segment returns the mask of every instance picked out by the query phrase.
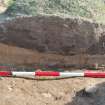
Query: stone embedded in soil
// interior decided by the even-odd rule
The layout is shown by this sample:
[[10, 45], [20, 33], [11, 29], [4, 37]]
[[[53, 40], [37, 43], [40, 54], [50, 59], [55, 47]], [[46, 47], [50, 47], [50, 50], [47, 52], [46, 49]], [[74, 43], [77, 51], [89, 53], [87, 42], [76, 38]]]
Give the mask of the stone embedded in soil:
[[42, 93], [42, 95], [46, 98], [52, 98], [52, 95], [49, 93]]
[[89, 86], [85, 88], [85, 92], [87, 93], [94, 94], [97, 90], [98, 87], [94, 85], [95, 86]]

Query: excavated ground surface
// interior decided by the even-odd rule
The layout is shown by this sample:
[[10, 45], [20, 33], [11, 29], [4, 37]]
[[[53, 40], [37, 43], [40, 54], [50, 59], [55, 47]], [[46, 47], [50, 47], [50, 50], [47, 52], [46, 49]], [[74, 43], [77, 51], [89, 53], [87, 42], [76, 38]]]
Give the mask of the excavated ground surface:
[[[95, 84], [100, 83], [104, 81], [105, 83], [105, 79], [98, 79], [80, 78], [65, 79], [59, 80], [48, 80], [44, 81], [30, 80], [15, 78], [2, 78], [0, 81], [0, 104], [3, 105], [37, 105], [70, 105], [74, 102], [71, 101], [75, 100], [75, 95], [77, 91], [79, 91], [84, 88], [88, 86], [94, 85]], [[73, 105], [91, 105], [89, 104], [84, 104], [80, 101], [81, 104], [77, 104], [80, 102], [78, 101], [76, 102], [78, 103]], [[99, 104], [102, 105], [104, 104]], [[73, 98], [74, 96], [74, 100]], [[83, 96], [82, 98], [84, 98]]]

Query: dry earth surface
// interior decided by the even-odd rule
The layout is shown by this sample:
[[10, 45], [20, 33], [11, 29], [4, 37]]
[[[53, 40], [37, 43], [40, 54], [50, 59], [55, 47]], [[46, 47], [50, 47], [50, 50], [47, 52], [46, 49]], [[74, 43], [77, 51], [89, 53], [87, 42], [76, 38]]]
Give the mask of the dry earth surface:
[[[71, 103], [73, 99], [73, 97], [75, 97], [76, 92], [79, 91], [84, 88], [88, 86], [94, 85], [95, 84], [100, 83], [104, 81], [105, 83], [105, 79], [97, 79], [81, 78], [65, 79], [59, 80], [55, 80], [47, 81], [49, 80], [44, 81], [30, 80], [15, 78], [2, 78], [0, 81], [0, 104], [3, 105], [37, 105], [71, 105]], [[77, 105], [79, 104], [74, 104]], [[83, 105], [82, 103], [81, 105]], [[87, 103], [86, 105], [88, 105]]]

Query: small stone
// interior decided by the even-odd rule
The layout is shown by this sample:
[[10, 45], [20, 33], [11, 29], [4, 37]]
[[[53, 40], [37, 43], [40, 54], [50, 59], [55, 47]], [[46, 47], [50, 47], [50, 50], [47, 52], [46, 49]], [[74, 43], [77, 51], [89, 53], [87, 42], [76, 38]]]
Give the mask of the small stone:
[[10, 86], [7, 87], [9, 91], [12, 91], [12, 87]]
[[88, 93], [95, 93], [97, 90], [97, 86], [95, 85], [93, 86], [89, 86], [85, 88], [85, 92]]
[[47, 98], [51, 98], [53, 96], [49, 93], [42, 93], [43, 96]]

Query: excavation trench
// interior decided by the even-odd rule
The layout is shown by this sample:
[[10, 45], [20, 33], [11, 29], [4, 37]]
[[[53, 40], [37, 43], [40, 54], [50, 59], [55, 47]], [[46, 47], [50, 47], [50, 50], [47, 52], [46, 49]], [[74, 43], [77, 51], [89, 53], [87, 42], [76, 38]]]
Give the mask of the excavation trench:
[[[29, 65], [37, 63], [44, 64], [67, 64], [65, 65], [74, 64], [81, 65], [97, 63], [104, 64], [105, 60], [105, 55], [104, 57], [105, 50], [104, 46], [105, 40], [105, 34], [104, 32], [105, 26], [101, 24], [95, 23], [85, 20], [74, 18], [63, 18], [51, 16], [50, 17], [46, 16], [38, 16], [34, 17], [22, 17], [7, 21], [4, 23], [0, 23], [0, 63], [5, 63], [16, 64], [23, 65], [21, 64]], [[92, 94], [90, 93], [86, 93], [83, 89], [90, 85], [105, 82], [105, 79], [101, 79], [77, 78], [63, 79], [64, 80], [42, 81], [28, 80], [20, 78], [1, 78], [0, 83], [0, 104], [5, 105], [18, 105], [22, 103], [24, 105], [80, 105], [104, 105], [104, 101], [105, 97], [104, 93], [104, 84], [99, 84], [97, 92]]]

